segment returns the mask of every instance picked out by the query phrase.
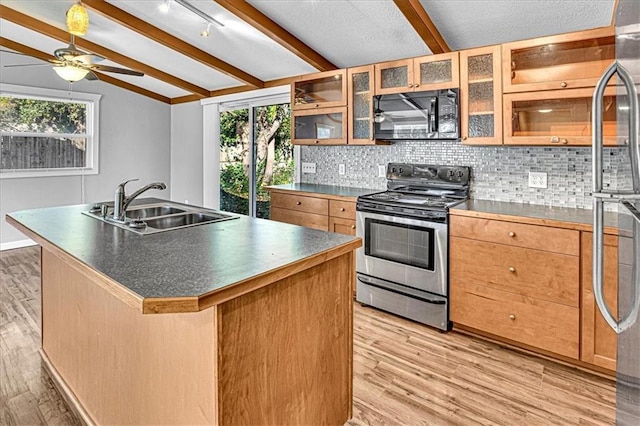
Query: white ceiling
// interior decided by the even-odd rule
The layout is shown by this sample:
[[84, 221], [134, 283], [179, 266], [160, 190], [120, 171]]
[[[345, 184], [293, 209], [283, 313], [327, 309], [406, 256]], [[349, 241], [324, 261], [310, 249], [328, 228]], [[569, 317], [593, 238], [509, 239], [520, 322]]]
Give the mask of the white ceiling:
[[[428, 48], [391, 0], [247, 0], [252, 5], [331, 62], [340, 68], [430, 54]], [[455, 50], [610, 25], [614, 0], [420, 0], [450, 47]], [[113, 5], [264, 81], [315, 72], [316, 69], [282, 46], [211, 0], [187, 0], [192, 4], [222, 23], [223, 28], [213, 24], [209, 38], [198, 36], [205, 25], [201, 18], [174, 3], [168, 14], [161, 13], [158, 7], [164, 0], [107, 0]], [[90, 10], [90, 27], [85, 39], [100, 45], [210, 91], [244, 85], [244, 83], [128, 29]], [[65, 12], [76, 0], [2, 0], [4, 5], [61, 29], [65, 29]], [[50, 54], [66, 44], [0, 18], [0, 36]], [[109, 74], [114, 77], [170, 98], [186, 96], [191, 92], [148, 76], [138, 77]], [[17, 55], [1, 54], [2, 65], [10, 65]], [[19, 72], [19, 68], [3, 68], [0, 72], [0, 80], [14, 72]], [[106, 65], [122, 66], [105, 60]]]

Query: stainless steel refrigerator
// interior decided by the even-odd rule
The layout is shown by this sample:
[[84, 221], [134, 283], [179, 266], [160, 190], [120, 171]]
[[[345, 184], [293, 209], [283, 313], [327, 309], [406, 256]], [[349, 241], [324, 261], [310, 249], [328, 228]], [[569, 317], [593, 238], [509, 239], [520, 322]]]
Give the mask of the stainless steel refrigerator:
[[[594, 294], [599, 310], [606, 321], [617, 334], [616, 411], [616, 425], [640, 425], [640, 322], [637, 317], [640, 306], [640, 149], [639, 145], [640, 115], [638, 92], [640, 92], [640, 0], [619, 0], [615, 16], [616, 50], [616, 61], [605, 71], [596, 88], [593, 100], [593, 210], [594, 217], [593, 260], [593, 280]], [[629, 152], [632, 190], [604, 190], [603, 185], [603, 98], [605, 86], [616, 74], [617, 135], [623, 139]], [[603, 264], [608, 261], [604, 257], [603, 234], [603, 218], [604, 204], [617, 203], [619, 215], [618, 263], [618, 304], [617, 315], [613, 314], [603, 298]]]

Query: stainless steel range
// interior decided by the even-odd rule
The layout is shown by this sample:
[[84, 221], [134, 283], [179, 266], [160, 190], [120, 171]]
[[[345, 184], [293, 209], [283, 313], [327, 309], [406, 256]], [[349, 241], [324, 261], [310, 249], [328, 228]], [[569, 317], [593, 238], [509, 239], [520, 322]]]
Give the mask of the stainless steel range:
[[387, 167], [387, 191], [360, 196], [357, 201], [356, 235], [364, 239], [364, 245], [356, 253], [357, 277], [356, 300], [362, 303], [444, 330], [450, 330], [448, 295], [448, 208], [469, 198], [470, 167], [390, 163]]

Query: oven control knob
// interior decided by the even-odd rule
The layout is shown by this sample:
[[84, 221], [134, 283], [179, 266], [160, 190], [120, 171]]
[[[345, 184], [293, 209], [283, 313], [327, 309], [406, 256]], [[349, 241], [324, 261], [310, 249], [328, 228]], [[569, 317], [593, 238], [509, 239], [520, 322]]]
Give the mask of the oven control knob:
[[392, 167], [391, 171], [393, 172], [391, 173], [396, 173], [396, 168], [394, 167]]
[[458, 171], [457, 173], [457, 177], [462, 178], [464, 173], [462, 171]]
[[403, 169], [401, 168], [399, 168], [399, 173], [402, 174], [403, 173]]

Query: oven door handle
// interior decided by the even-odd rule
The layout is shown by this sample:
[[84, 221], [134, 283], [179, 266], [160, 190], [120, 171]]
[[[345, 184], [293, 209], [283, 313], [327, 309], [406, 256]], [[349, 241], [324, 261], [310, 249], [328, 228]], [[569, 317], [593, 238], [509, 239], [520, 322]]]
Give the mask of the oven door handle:
[[422, 294], [425, 292], [418, 293], [411, 291], [403, 291], [399, 289], [399, 285], [377, 279], [370, 278], [368, 277], [364, 279], [358, 274], [357, 280], [366, 285], [378, 288], [405, 296], [413, 298], [418, 299], [424, 302], [437, 305], [442, 305], [446, 304], [446, 300], [442, 299], [435, 299], [429, 298]]

